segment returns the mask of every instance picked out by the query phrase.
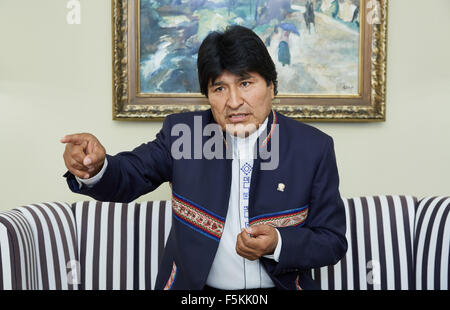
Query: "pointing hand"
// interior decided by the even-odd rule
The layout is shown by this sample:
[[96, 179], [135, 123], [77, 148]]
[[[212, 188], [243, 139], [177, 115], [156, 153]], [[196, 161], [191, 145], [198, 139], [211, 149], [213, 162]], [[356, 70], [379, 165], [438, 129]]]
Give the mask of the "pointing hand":
[[87, 133], [76, 134], [68, 135], [61, 139], [61, 143], [66, 144], [65, 150], [63, 156], [66, 167], [71, 173], [80, 178], [85, 179], [93, 177], [100, 171], [103, 166], [106, 155], [106, 150], [94, 135]]

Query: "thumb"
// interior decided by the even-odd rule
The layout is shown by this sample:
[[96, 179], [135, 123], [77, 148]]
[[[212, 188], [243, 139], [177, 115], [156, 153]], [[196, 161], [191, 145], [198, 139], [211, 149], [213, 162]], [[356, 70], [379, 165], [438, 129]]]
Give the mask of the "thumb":
[[256, 236], [261, 235], [265, 235], [269, 234], [270, 230], [272, 227], [267, 225], [259, 224], [261, 225], [257, 225], [249, 227], [247, 230], [250, 234], [256, 237]]
[[97, 164], [99, 161], [99, 156], [95, 153], [91, 153], [87, 155], [86, 155], [83, 161], [83, 164], [86, 166], [91, 166]]
[[86, 156], [84, 159], [83, 164], [87, 166], [96, 164], [101, 161], [102, 157], [103, 157], [103, 153], [102, 151], [103, 149], [96, 140], [93, 139], [88, 141], [86, 149]]
[[93, 157], [94, 157], [92, 154], [90, 155], [85, 156], [84, 161], [83, 159], [83, 164], [86, 166], [90, 166], [91, 164], [95, 162], [94, 160], [93, 162]]

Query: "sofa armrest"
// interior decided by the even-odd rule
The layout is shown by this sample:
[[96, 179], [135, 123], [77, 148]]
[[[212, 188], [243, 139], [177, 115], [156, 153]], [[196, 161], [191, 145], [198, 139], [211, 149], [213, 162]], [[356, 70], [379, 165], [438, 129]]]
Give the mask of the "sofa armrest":
[[415, 273], [416, 289], [421, 290], [448, 290], [450, 287], [450, 280], [449, 276], [450, 270], [450, 197], [427, 197], [422, 199], [419, 204], [416, 215], [415, 226], [415, 236], [414, 249], [416, 266], [415, 267]]
[[67, 290], [78, 289], [79, 282], [78, 271], [78, 254], [76, 246], [76, 233], [74, 216], [70, 206], [67, 203], [57, 202], [51, 203], [42, 203], [29, 205], [20, 207], [14, 210], [19, 211], [28, 222], [33, 236], [33, 243], [35, 250], [35, 254], [37, 265], [37, 285], [36, 289], [53, 290]]
[[0, 212], [0, 290], [37, 289], [37, 269], [36, 252], [34, 246], [34, 239], [29, 222], [26, 219], [18, 210], [10, 210], [8, 211]]

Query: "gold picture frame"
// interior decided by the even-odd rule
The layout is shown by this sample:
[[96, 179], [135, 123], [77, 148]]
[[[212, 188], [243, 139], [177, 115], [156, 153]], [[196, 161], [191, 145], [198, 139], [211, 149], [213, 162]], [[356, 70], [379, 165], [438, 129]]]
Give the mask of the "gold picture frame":
[[[386, 113], [386, 57], [387, 35], [387, 14], [388, 0], [360, 0], [359, 13], [360, 28], [359, 41], [358, 90], [356, 94], [347, 95], [337, 94], [287, 94], [279, 93], [274, 100], [273, 105], [275, 110], [293, 118], [303, 121], [362, 122], [377, 121], [385, 121]], [[162, 120], [168, 115], [174, 113], [209, 109], [209, 105], [207, 99], [199, 93], [141, 93], [139, 80], [140, 56], [140, 0], [112, 0], [112, 16], [113, 116], [113, 120]], [[327, 0], [332, 2], [337, 0]]]

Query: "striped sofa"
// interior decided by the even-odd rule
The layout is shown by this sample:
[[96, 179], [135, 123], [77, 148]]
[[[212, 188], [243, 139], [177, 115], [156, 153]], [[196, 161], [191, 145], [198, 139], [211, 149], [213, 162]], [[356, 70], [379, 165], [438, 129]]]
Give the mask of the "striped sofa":
[[[111, 289], [144, 290], [153, 289], [158, 267], [171, 226], [171, 201], [155, 201], [127, 204], [86, 201], [72, 204], [60, 203], [47, 203], [28, 205], [0, 213], [0, 289], [67, 290], [100, 290]], [[337, 290], [449, 289], [450, 223], [450, 197], [427, 197], [420, 200], [411, 196], [368, 196], [364, 197], [344, 199], [347, 219], [347, 230], [348, 250], [344, 258], [335, 265], [313, 269], [312, 275], [322, 289]]]

